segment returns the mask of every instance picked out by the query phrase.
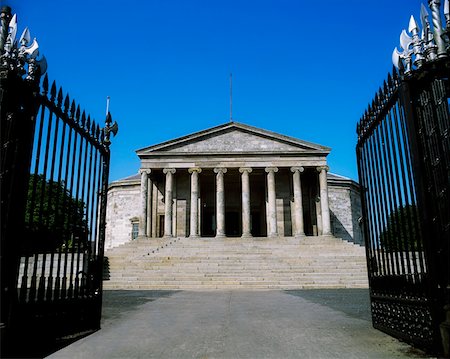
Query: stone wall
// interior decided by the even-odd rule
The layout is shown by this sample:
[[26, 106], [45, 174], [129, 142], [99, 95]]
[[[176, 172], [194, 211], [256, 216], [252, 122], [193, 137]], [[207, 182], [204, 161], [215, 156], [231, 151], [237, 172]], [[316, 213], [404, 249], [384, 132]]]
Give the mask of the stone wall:
[[337, 237], [359, 244], [363, 244], [362, 232], [359, 223], [359, 219], [361, 216], [361, 206], [359, 194], [359, 189], [356, 183], [350, 180], [329, 180], [328, 185], [328, 190], [331, 224], [332, 233]]
[[106, 218], [106, 232], [105, 249], [116, 247], [131, 240], [132, 220], [138, 218], [140, 213], [140, 183], [136, 182], [127, 182], [129, 183], [116, 184], [108, 189], [108, 199]]

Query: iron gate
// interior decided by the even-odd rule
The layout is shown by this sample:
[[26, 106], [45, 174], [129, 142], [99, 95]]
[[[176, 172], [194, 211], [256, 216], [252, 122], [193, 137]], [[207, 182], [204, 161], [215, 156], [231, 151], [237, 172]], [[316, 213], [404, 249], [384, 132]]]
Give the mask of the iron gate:
[[110, 133], [117, 133], [117, 124], [112, 125], [111, 114], [107, 114], [103, 129], [54, 83], [50, 87], [47, 75], [40, 81], [46, 66], [45, 59], [37, 60], [38, 46], [36, 41], [31, 42], [28, 30], [24, 31], [20, 39], [16, 40], [17, 24], [8, 7], [3, 7], [1, 17], [2, 21], [0, 51], [1, 171], [1, 204], [2, 352], [5, 356], [40, 355], [39, 349], [99, 328], [101, 314], [103, 255], [104, 251], [106, 200], [110, 155]]
[[357, 125], [357, 158], [361, 190], [373, 323], [374, 327], [422, 348], [432, 351], [441, 351], [440, 324], [445, 321], [445, 305], [450, 303], [450, 254], [449, 250], [450, 226], [449, 188], [450, 184], [450, 131], [449, 108], [450, 86], [449, 80], [450, 60], [446, 57], [423, 65], [417, 70], [401, 75], [394, 69]]

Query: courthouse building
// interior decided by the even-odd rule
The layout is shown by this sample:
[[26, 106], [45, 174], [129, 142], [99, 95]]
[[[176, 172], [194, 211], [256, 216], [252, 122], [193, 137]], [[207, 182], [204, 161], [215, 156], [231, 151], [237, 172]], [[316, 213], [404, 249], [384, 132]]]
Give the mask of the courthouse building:
[[359, 187], [354, 181], [328, 172], [327, 157], [331, 149], [323, 146], [236, 122], [228, 123], [138, 150], [140, 169], [138, 174], [110, 183], [108, 195], [106, 247], [110, 248], [137, 238], [182, 237], [196, 238], [203, 237], [242, 237], [251, 240], [257, 237], [293, 237], [331, 235], [359, 243], [363, 242], [359, 223], [360, 213]]

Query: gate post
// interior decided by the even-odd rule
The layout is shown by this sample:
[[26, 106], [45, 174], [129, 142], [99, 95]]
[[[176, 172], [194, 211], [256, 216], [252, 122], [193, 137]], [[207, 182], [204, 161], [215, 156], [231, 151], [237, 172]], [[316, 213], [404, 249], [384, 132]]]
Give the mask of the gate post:
[[[1, 312], [0, 323], [2, 342], [6, 343], [11, 334], [11, 325], [13, 321], [14, 307], [17, 302], [17, 290], [16, 286], [20, 259], [19, 255], [18, 238], [23, 235], [24, 219], [29, 172], [32, 151], [35, 122], [38, 106], [35, 96], [39, 89], [40, 69], [36, 64], [36, 60], [28, 58], [26, 53], [21, 57], [17, 56], [19, 50], [14, 46], [16, 29], [15, 16], [11, 16], [11, 8], [4, 6], [1, 10], [0, 55], [0, 184], [1, 191], [0, 198], [1, 205], [0, 260], [1, 284]], [[2, 356], [6, 349], [2, 346]], [[28, 68], [24, 69], [24, 64], [28, 64]], [[29, 75], [24, 80], [23, 75]]]
[[402, 80], [399, 93], [402, 106], [405, 112], [406, 122], [409, 129], [408, 134], [411, 145], [411, 155], [414, 168], [414, 178], [417, 194], [417, 203], [421, 216], [420, 226], [424, 240], [424, 253], [430, 279], [428, 288], [435, 328], [441, 327], [441, 334], [438, 329], [434, 333], [437, 348], [440, 344], [441, 339], [444, 351], [448, 357], [450, 350], [450, 323], [446, 317], [446, 311], [449, 312], [448, 291], [450, 280], [450, 252], [448, 239], [450, 235], [450, 185], [448, 176], [450, 167], [450, 149], [449, 145], [450, 137], [450, 119], [447, 101], [450, 96], [448, 73], [450, 63], [448, 59], [437, 60], [432, 66], [425, 66], [421, 70], [420, 76], [405, 76]]
[[450, 17], [449, 0], [445, 0], [444, 11], [446, 27], [440, 17], [440, 0], [428, 0], [432, 15], [433, 28], [426, 9], [421, 7], [422, 31], [412, 15], [409, 24], [408, 32], [403, 29], [400, 39], [401, 52], [395, 48], [392, 57], [394, 65], [399, 71], [395, 70], [380, 89], [357, 125], [358, 140], [357, 147], [358, 172], [363, 190], [361, 191], [373, 322], [374, 327], [431, 352], [450, 353], [450, 243], [448, 239], [450, 235], [450, 113], [449, 109], [450, 85], [448, 76], [450, 68]]

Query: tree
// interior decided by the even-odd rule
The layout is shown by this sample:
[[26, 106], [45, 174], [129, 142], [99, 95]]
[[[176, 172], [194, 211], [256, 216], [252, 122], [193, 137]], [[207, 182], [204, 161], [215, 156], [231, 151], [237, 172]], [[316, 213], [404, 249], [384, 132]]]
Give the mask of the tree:
[[385, 228], [380, 235], [380, 242], [382, 249], [390, 251], [418, 251], [422, 246], [420, 245], [421, 237], [419, 229], [417, 206], [413, 205], [407, 205], [400, 207], [389, 215], [386, 227]]
[[72, 197], [67, 189], [64, 181], [45, 180], [42, 175], [30, 174], [27, 201], [25, 216], [25, 226], [28, 237], [27, 244], [28, 249], [34, 248], [38, 247], [40, 251], [52, 251], [63, 246], [83, 246], [87, 244], [88, 232], [87, 222], [85, 218], [85, 203], [81, 200]]

